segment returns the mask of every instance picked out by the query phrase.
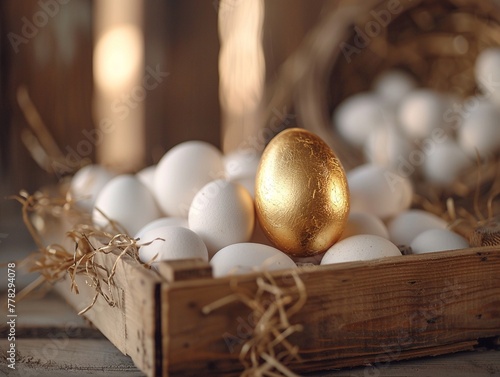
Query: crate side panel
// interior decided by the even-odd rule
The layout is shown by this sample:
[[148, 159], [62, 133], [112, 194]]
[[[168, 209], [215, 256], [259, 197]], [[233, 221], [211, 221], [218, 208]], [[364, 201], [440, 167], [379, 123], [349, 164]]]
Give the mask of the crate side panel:
[[126, 352], [138, 367], [149, 376], [157, 376], [161, 375], [162, 365], [162, 353], [161, 348], [160, 295], [161, 279], [151, 271], [147, 270], [142, 266], [131, 260], [120, 265], [121, 269], [120, 273], [117, 277], [120, 281], [120, 285], [125, 292], [124, 309], [126, 328]]
[[[122, 353], [126, 353], [125, 336], [125, 324], [123, 312], [123, 308], [119, 305], [111, 308], [102, 297], [98, 297], [92, 308], [83, 315], [99, 329]], [[81, 276], [77, 276], [75, 280], [77, 284], [79, 292], [78, 294], [70, 290], [71, 281], [68, 277], [56, 283], [55, 287], [59, 294], [64, 297], [67, 302], [78, 312], [86, 308], [92, 301], [94, 296], [95, 290], [87, 285], [85, 277]], [[119, 302], [123, 302], [123, 290], [115, 288], [113, 291], [114, 297], [119, 298]]]
[[[161, 374], [161, 343], [158, 336], [160, 332], [159, 301], [160, 279], [156, 274], [139, 265], [130, 258], [125, 256], [117, 263], [113, 280], [114, 284], [102, 286], [105, 294], [112, 294], [115, 303], [112, 307], [100, 296], [94, 306], [84, 314], [121, 352], [130, 356], [136, 365], [149, 376], [156, 376]], [[77, 281], [80, 292], [78, 296], [69, 290], [69, 280], [65, 279], [57, 284], [59, 293], [78, 311], [86, 307], [92, 300], [95, 290], [87, 285], [85, 276], [78, 276]], [[117, 255], [110, 254], [106, 255], [96, 255], [96, 262], [110, 270], [117, 259]]]
[[[307, 303], [291, 322], [304, 324], [304, 331], [291, 337], [290, 341], [299, 346], [303, 362], [291, 362], [292, 369], [299, 371], [357, 365], [375, 361], [381, 357], [389, 357], [394, 360], [410, 357], [452, 352], [472, 347], [477, 338], [500, 335], [500, 250], [471, 250], [400, 257], [368, 262], [360, 262], [301, 270], [300, 274], [308, 293]], [[204, 306], [232, 293], [228, 278], [181, 283], [165, 286], [162, 294], [163, 302], [172, 303], [162, 319], [169, 323], [164, 334], [168, 339], [164, 353], [168, 371], [163, 375], [197, 375], [201, 369], [208, 374], [235, 373], [242, 367], [238, 358], [241, 345], [251, 337], [253, 318], [246, 306], [234, 302], [205, 316], [201, 311]], [[249, 289], [255, 289], [255, 278], [239, 277], [239, 285]], [[281, 281], [291, 281], [289, 274], [282, 274]]]

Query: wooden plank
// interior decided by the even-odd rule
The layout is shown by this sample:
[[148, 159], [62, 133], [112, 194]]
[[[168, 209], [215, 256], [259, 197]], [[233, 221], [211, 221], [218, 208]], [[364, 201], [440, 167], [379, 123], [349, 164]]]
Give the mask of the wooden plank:
[[[305, 330], [289, 339], [299, 347], [303, 362], [291, 362], [292, 371], [301, 372], [364, 364], [388, 357], [393, 361], [417, 356], [434, 355], [472, 348], [478, 338], [500, 335], [500, 250], [484, 248], [380, 259], [368, 262], [356, 262], [302, 269], [300, 275], [307, 289], [308, 297], [305, 307], [293, 318], [292, 323], [302, 323]], [[230, 278], [178, 282], [163, 286], [162, 294], [164, 323], [163, 327], [165, 376], [197, 376], [202, 369], [206, 376], [238, 372], [241, 367], [238, 359], [239, 347], [251, 335], [250, 311], [242, 304], [234, 303], [206, 315], [201, 312], [204, 306], [231, 294]], [[255, 290], [255, 276], [238, 277], [238, 284], [246, 289]], [[291, 280], [286, 273], [275, 273], [276, 278], [282, 282]]]
[[[114, 279], [115, 285], [111, 290], [116, 300], [116, 306], [112, 307], [108, 305], [102, 297], [98, 298], [93, 308], [84, 314], [116, 347], [133, 359], [137, 366], [150, 376], [159, 375], [161, 370], [160, 311], [160, 276], [138, 264], [129, 257], [125, 255], [117, 266]], [[86, 285], [84, 277], [78, 277], [78, 285], [81, 293], [77, 295], [69, 291], [69, 282], [65, 280], [57, 284], [57, 289], [76, 310], [80, 311], [90, 303], [94, 294], [94, 290]], [[116, 254], [98, 255], [96, 261], [110, 270], [116, 260]]]
[[[71, 339], [63, 337], [56, 337], [48, 339], [20, 339], [16, 340], [17, 357], [15, 370], [9, 369], [3, 361], [0, 366], [0, 376], [47, 377], [87, 376], [132, 377], [143, 377], [144, 373], [138, 370], [130, 358], [122, 354], [118, 349], [114, 347], [105, 339]], [[0, 339], [0, 356], [2, 360], [6, 360], [7, 340]]]
[[[85, 365], [85, 361], [87, 357], [94, 359], [94, 350], [98, 354], [102, 353], [99, 347], [94, 347], [93, 345], [92, 350], [87, 349], [78, 351], [78, 355], [82, 352], [86, 352], [81, 361], [79, 356], [71, 358], [73, 364], [67, 364], [61, 366], [60, 361], [64, 363], [65, 357], [61, 358], [57, 357], [54, 359], [52, 364], [48, 364], [43, 367], [39, 367], [37, 364], [37, 371], [43, 376], [47, 369], [47, 376], [53, 376], [66, 375], [69, 370], [76, 372], [80, 371], [86, 375], [106, 376], [111, 375], [129, 375], [128, 369], [123, 371], [116, 372], [114, 368], [113, 364], [102, 367], [102, 370], [98, 370], [97, 363], [95, 365], [97, 370], [89, 370]], [[26, 328], [30, 327], [29, 322], [34, 321], [32, 327], [33, 328], [46, 326], [42, 322], [51, 323], [53, 326], [57, 320], [48, 319], [42, 320], [36, 318], [36, 313], [40, 314], [40, 310], [48, 317], [54, 316], [56, 318], [61, 314], [63, 318], [67, 318], [67, 314], [64, 313], [64, 305], [56, 304], [57, 298], [49, 295], [46, 299], [34, 299], [35, 303], [34, 305], [26, 305], [23, 311], [23, 317], [25, 317]], [[420, 375], [414, 371], [423, 370], [428, 372], [432, 371], [431, 366], [426, 367], [427, 364], [434, 365], [432, 360], [441, 360], [438, 358], [427, 358], [423, 359], [415, 360], [407, 364], [399, 363], [395, 361], [391, 362], [389, 367], [386, 368], [387, 364], [383, 364], [383, 371], [382, 375], [399, 375], [397, 374], [408, 376], [418, 376]], [[204, 280], [183, 282], [169, 285], [171, 288], [176, 286], [176, 289], [182, 289], [186, 287], [202, 286], [207, 285], [212, 287], [216, 293], [220, 287], [220, 282], [228, 279], [206, 279]], [[495, 375], [494, 371], [498, 371], [498, 365], [490, 362], [488, 360], [482, 361], [481, 354], [475, 353], [465, 353], [465, 355], [472, 355], [470, 360], [477, 360], [473, 362], [478, 366], [476, 372], [481, 374], [483, 365]], [[443, 362], [442, 369], [449, 368], [450, 372], [456, 370], [454, 369], [455, 365], [457, 370], [461, 370], [462, 366], [466, 370], [472, 370], [466, 368], [471, 366], [461, 361], [463, 353], [456, 356], [451, 355], [448, 363]], [[302, 278], [309, 287], [307, 273], [313, 273], [315, 274], [322, 270], [335, 271], [339, 269], [343, 270], [347, 267], [353, 268], [364, 263], [354, 263], [349, 265], [330, 267], [320, 267], [318, 271], [316, 267], [315, 272], [311, 271], [306, 271], [302, 274]], [[322, 372], [313, 376], [321, 376], [350, 375], [356, 373], [361, 376], [365, 372], [365, 368], [360, 368], [356, 369], [345, 369], [335, 372]], [[46, 343], [51, 339], [59, 340], [60, 342], [64, 342], [64, 333], [58, 333], [56, 327], [54, 327], [50, 330], [45, 332], [40, 332], [47, 338], [42, 341]], [[407, 356], [415, 357], [427, 354], [430, 351], [426, 348], [413, 350], [411, 356], [407, 353], [399, 355], [400, 357]], [[474, 254], [483, 261], [496, 258], [496, 255], [481, 250], [480, 255]], [[237, 312], [231, 310], [234, 306], [223, 309], [226, 316], [231, 315], [233, 320], [237, 320]], [[429, 264], [427, 266], [430, 270], [433, 266], [429, 263], [440, 255], [436, 254], [435, 256], [422, 258]], [[206, 332], [200, 331], [196, 333], [199, 341], [202, 341], [206, 335]], [[476, 342], [462, 343], [458, 343], [458, 349], [463, 346], [470, 347]], [[444, 351], [449, 352], [453, 351], [452, 347], [457, 345], [456, 343], [445, 347]], [[25, 353], [25, 343], [19, 343], [20, 345], [18, 349]], [[134, 375], [141, 375], [143, 374], [136, 369], [132, 369], [130, 373], [136, 373]], [[414, 286], [420, 284], [420, 283], [409, 280], [409, 285]], [[388, 262], [386, 261], [376, 261], [368, 265], [380, 265], [381, 262]], [[72, 343], [74, 334], [74, 333], [67, 333]], [[75, 297], [82, 301], [82, 296], [72, 294], [71, 297]], [[252, 279], [252, 277], [240, 277], [242, 281]], [[42, 349], [39, 342], [34, 348], [40, 350]], [[107, 346], [116, 351], [116, 350], [108, 341]], [[404, 261], [409, 261], [412, 259], [416, 259], [423, 260], [421, 258], [409, 257], [411, 258]], [[358, 364], [366, 362], [366, 359], [357, 361]], [[324, 365], [328, 361], [322, 360], [318, 360]], [[214, 355], [207, 354], [205, 355], [208, 359]], [[5, 349], [2, 343], [0, 343], [0, 349]], [[60, 322], [62, 326], [58, 329], [64, 328], [64, 323]], [[33, 366], [29, 364], [25, 368], [30, 368]], [[425, 280], [426, 276], [421, 276], [421, 279]], [[438, 261], [443, 257], [447, 255], [438, 257]], [[32, 369], [26, 369], [28, 374]], [[213, 372], [219, 376], [219, 371]], [[383, 357], [378, 361], [384, 362]], [[470, 256], [471, 252], [464, 252]], [[192, 297], [192, 299], [196, 299], [197, 295]], [[435, 348], [434, 353], [439, 353]], [[345, 359], [349, 362], [354, 361], [352, 360]], [[199, 374], [199, 370], [193, 375]], [[50, 307], [55, 311], [51, 312]], [[186, 295], [190, 291], [185, 291]], [[230, 326], [227, 331], [231, 331]], [[430, 375], [428, 374], [419, 374], [421, 375]], [[465, 258], [465, 256], [461, 256], [461, 258]], [[396, 353], [396, 349], [392, 352]], [[392, 267], [394, 262], [391, 262]], [[70, 349], [74, 346], [69, 346]], [[450, 265], [453, 267], [454, 263]], [[412, 267], [409, 268], [413, 271]], [[444, 295], [443, 298], [448, 296]], [[129, 358], [126, 359], [130, 362]], [[405, 365], [404, 367], [399, 365]], [[55, 315], [51, 313], [56, 313]], [[487, 278], [488, 276], [483, 277]]]
[[444, 355], [437, 357], [430, 357], [408, 361], [395, 362], [388, 364], [381, 364], [377, 366], [366, 366], [326, 372], [307, 374], [307, 376], [314, 377], [360, 377], [373, 376], [396, 377], [426, 377], [430, 376], [449, 377], [467, 377], [496, 376], [500, 375], [500, 351], [489, 350], [481, 352], [462, 352], [451, 355]]
[[[0, 366], [0, 376], [26, 376], [49, 377], [86, 376], [135, 377], [144, 376], [143, 372], [136, 368], [131, 359], [120, 352], [107, 340], [94, 340], [70, 339], [68, 343], [61, 341], [51, 342], [45, 339], [18, 340], [19, 358], [15, 372], [8, 369], [3, 362]], [[464, 352], [436, 357], [430, 357], [408, 361], [394, 362], [386, 364], [304, 374], [311, 377], [361, 377], [372, 376], [401, 377], [424, 377], [431, 376], [454, 377], [489, 376], [500, 375], [500, 351], [491, 350], [479, 352]], [[0, 344], [0, 357], [5, 358], [5, 340], [1, 339]]]
[[16, 308], [18, 316], [18, 329], [35, 327], [40, 328], [60, 327], [68, 323], [73, 327], [90, 328], [89, 323], [84, 318], [77, 315], [73, 309], [69, 306], [53, 291], [42, 296], [34, 294], [26, 299], [18, 302]]
[[158, 263], [158, 270], [161, 276], [168, 282], [190, 280], [194, 280], [204, 278], [212, 278], [212, 268], [210, 264], [200, 259], [184, 259], [180, 260], [175, 260], [167, 262]]
[[[17, 343], [21, 358], [18, 363], [17, 374], [9, 373], [4, 364], [0, 365], [0, 376], [20, 375], [27, 376], [34, 375], [43, 377], [66, 376], [70, 373], [75, 376], [144, 376], [133, 364], [130, 358], [123, 355], [107, 339], [96, 342], [76, 340], [72, 337], [82, 337], [79, 333], [72, 332], [59, 334], [55, 331], [45, 335], [46, 339], [23, 339]], [[395, 362], [388, 364], [382, 364], [375, 367], [363, 367], [309, 374], [304, 374], [313, 377], [363, 377], [370, 375], [420, 377], [432, 375], [465, 377], [472, 376], [486, 376], [499, 374], [500, 368], [500, 352], [489, 351], [487, 352], [468, 352], [438, 357], [431, 357], [402, 362]], [[41, 326], [62, 319], [59, 330], [64, 330], [65, 326], [64, 321], [74, 317], [81, 320], [72, 309], [61, 300], [57, 295], [50, 294], [42, 298], [34, 298], [28, 297], [23, 303], [22, 318], [25, 328], [30, 327], [28, 319], [36, 319], [32, 326]], [[5, 344], [0, 341], [0, 350], [6, 350]], [[51, 356], [58, 349], [58, 354], [49, 360], [47, 356]], [[121, 369], [115, 369], [116, 365], [120, 365]], [[89, 358], [94, 362], [89, 365]], [[5, 337], [0, 337], [5, 342]], [[68, 334], [68, 340], [64, 337]], [[36, 313], [40, 315], [37, 319]]]
[[[16, 310], [17, 314], [16, 323], [16, 336], [20, 338], [49, 338], [61, 333], [71, 338], [98, 339], [104, 339], [102, 333], [90, 324], [84, 317], [78, 316], [73, 308], [68, 305], [54, 292], [50, 292], [42, 296], [37, 294], [33, 294], [16, 303]], [[0, 324], [0, 339], [7, 337], [8, 327], [4, 324]]]
[[[102, 297], [98, 298], [93, 308], [83, 315], [94, 324], [105, 336], [113, 342], [120, 351], [126, 353], [125, 339], [126, 333], [126, 325], [124, 317], [124, 310], [123, 306], [124, 296], [124, 290], [118, 287], [113, 293], [117, 299], [117, 306], [113, 307], [109, 306]], [[91, 303], [94, 291], [85, 284], [85, 279], [80, 276], [76, 279], [80, 292], [78, 295], [70, 291], [70, 280], [67, 278], [57, 283], [56, 288], [66, 299], [71, 306], [78, 312], [82, 310]]]

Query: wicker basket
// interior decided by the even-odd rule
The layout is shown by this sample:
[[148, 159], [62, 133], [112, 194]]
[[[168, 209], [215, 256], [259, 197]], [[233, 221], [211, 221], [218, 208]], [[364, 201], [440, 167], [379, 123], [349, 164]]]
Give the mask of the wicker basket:
[[377, 75], [390, 68], [399, 68], [412, 74], [420, 85], [454, 93], [459, 96], [467, 96], [477, 91], [473, 75], [473, 64], [479, 52], [489, 46], [500, 45], [500, 2], [463, 0], [346, 0], [332, 2], [315, 29], [310, 33], [297, 53], [284, 64], [280, 77], [272, 88], [268, 110], [269, 118], [274, 114], [272, 109], [285, 109], [296, 117], [297, 124], [318, 134], [335, 150], [348, 170], [362, 162], [362, 155], [336, 135], [331, 124], [332, 111], [343, 99], [355, 93], [369, 89]]

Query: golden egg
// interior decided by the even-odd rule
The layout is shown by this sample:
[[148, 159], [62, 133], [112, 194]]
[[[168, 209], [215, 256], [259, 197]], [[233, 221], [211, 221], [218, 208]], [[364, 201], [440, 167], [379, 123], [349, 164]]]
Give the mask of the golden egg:
[[256, 176], [255, 201], [258, 219], [267, 237], [282, 251], [292, 256], [301, 257], [314, 255], [325, 251], [338, 240], [345, 226], [349, 211], [349, 192], [345, 172], [339, 160], [329, 146], [318, 136], [301, 128], [292, 128], [281, 132], [270, 141], [263, 153]]

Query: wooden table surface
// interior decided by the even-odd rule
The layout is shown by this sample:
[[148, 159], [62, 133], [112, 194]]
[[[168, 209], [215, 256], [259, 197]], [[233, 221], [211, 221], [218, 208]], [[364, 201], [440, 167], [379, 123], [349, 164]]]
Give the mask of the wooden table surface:
[[[5, 363], [9, 343], [7, 339], [8, 333], [6, 307], [2, 304], [6, 301], [7, 275], [6, 261], [24, 258], [34, 247], [17, 214], [6, 217], [3, 210], [0, 220], [0, 263], [1, 267], [0, 298], [2, 305], [0, 328], [0, 376], [39, 376], [43, 377], [74, 376], [121, 376], [125, 377], [144, 376], [135, 366], [129, 357], [123, 354], [87, 321], [80, 317], [55, 293], [50, 291], [42, 296], [36, 294], [16, 303], [16, 345], [17, 357], [15, 370], [9, 369]], [[393, 362], [380, 368], [362, 367], [310, 374], [310, 376], [336, 377], [345, 376], [399, 376], [403, 377], [444, 376], [462, 377], [481, 376], [500, 376], [500, 347], [496, 349], [480, 348], [473, 352], [462, 352], [450, 355], [417, 359], [409, 361]], [[16, 278], [16, 286], [17, 292], [35, 277], [25, 273], [18, 267]]]

